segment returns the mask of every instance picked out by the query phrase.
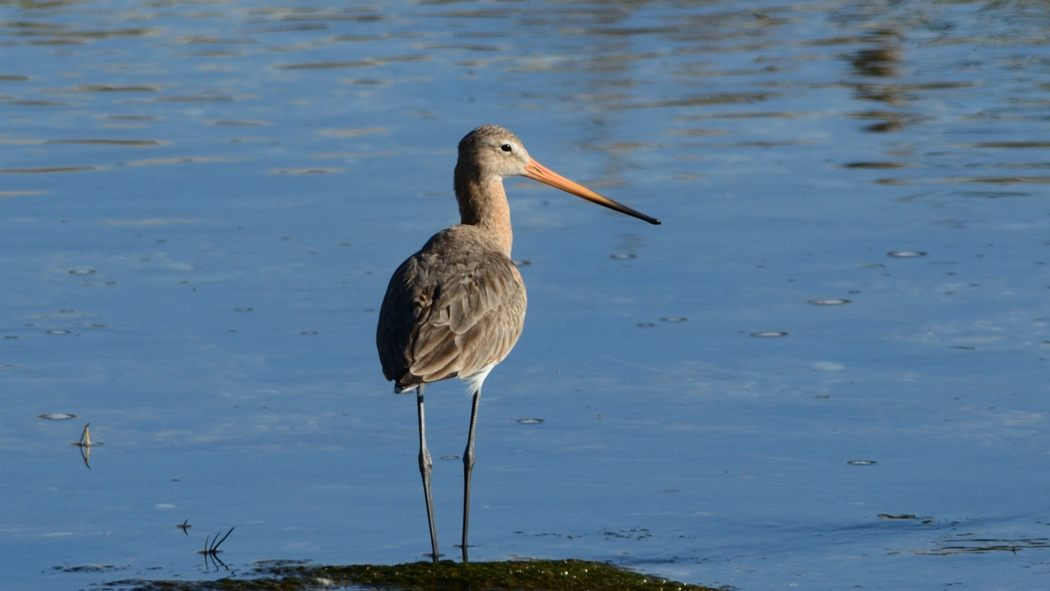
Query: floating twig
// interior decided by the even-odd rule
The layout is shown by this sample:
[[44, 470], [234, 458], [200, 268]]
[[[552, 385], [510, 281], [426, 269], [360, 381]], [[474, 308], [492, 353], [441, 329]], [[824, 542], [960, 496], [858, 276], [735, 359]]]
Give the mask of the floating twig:
[[228, 537], [234, 529], [234, 527], [230, 527], [232, 528], [227, 532], [227, 534], [221, 538], [223, 539], [216, 541], [210, 549], [208, 553], [214, 554], [220, 552], [218, 548]]
[[71, 444], [79, 448], [86, 467], [89, 469], [91, 468], [89, 463], [90, 457], [90, 447], [97, 446], [103, 445], [103, 442], [98, 441], [92, 442], [90, 438], [90, 433], [89, 429], [90, 423], [87, 423], [82, 432], [80, 440]]
[[206, 569], [210, 570], [209, 559], [214, 563], [218, 572], [220, 565], [229, 570], [225, 563], [219, 559], [218, 554], [223, 551], [218, 549], [221, 544], [226, 540], [235, 528], [231, 527], [229, 531], [220, 539], [218, 533], [215, 537], [213, 542], [209, 545], [210, 536], [206, 536], [205, 544], [203, 550], [196, 552], [205, 556], [205, 561]]

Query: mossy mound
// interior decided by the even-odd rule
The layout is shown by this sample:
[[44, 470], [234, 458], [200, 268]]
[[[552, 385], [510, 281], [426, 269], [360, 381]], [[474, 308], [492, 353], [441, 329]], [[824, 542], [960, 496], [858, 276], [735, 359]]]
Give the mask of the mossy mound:
[[680, 583], [624, 570], [609, 564], [576, 560], [539, 560], [533, 561], [462, 563], [443, 561], [436, 564], [424, 562], [396, 565], [307, 566], [299, 564], [279, 563], [261, 564], [256, 570], [257, 578], [243, 579], [224, 579], [203, 582], [126, 580], [110, 583], [106, 586], [141, 591], [293, 591], [348, 586], [362, 588], [402, 590], [469, 591], [715, 591], [710, 588]]

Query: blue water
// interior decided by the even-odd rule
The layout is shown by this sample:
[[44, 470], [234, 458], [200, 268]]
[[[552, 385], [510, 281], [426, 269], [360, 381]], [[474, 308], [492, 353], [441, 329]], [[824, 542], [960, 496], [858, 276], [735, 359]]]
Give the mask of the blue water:
[[[1045, 589], [1050, 583], [1050, 436], [1046, 430], [1050, 307], [1050, 155], [1050, 10], [1036, 2], [384, 2], [83, 2], [0, 2], [0, 513], [0, 587], [63, 591], [126, 578], [204, 579], [246, 574], [256, 560], [305, 559], [321, 565], [418, 561], [429, 548], [417, 466], [415, 397], [392, 395], [373, 348], [378, 309], [391, 271], [435, 232], [458, 221], [451, 187], [456, 141], [476, 125], [495, 122], [516, 131], [537, 161], [664, 222], [655, 228], [523, 179], [509, 181], [517, 259], [529, 291], [529, 319], [516, 349], [485, 382], [477, 436], [471, 559], [540, 558], [597, 559], [688, 582], [743, 589]], [[428, 388], [428, 437], [435, 458], [462, 454], [470, 406], [461, 383]], [[434, 492], [442, 551], [457, 556], [461, 462], [436, 459]], [[231, 528], [218, 573], [197, 554], [208, 538]], [[88, 468], [74, 444], [88, 422], [93, 443]]]

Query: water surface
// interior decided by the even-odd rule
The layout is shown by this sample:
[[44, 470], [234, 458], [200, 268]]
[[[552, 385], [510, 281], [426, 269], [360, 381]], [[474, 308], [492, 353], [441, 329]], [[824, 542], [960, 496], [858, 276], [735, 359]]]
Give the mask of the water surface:
[[[450, 182], [458, 138], [480, 123], [501, 123], [518, 133], [537, 161], [665, 222], [655, 228], [525, 180], [508, 180], [516, 233], [515, 252], [531, 296], [527, 327], [513, 354], [487, 379], [478, 426], [471, 556], [481, 561], [529, 557], [598, 559], [693, 583], [761, 590], [795, 586], [812, 589], [1046, 588], [1050, 438], [1046, 432], [1048, 331], [1050, 14], [1043, 4], [1019, 2], [380, 2], [6, 1], [0, 1], [0, 421], [1, 579], [22, 589], [72, 589], [121, 578], [209, 578], [241, 573], [256, 559], [306, 559], [321, 563], [396, 563], [420, 559], [429, 548], [416, 462], [414, 397], [391, 395], [374, 353], [375, 321], [389, 273], [434, 232], [458, 220]], [[434, 457], [460, 455], [470, 404], [458, 382], [428, 388], [428, 437]], [[437, 520], [444, 552], [457, 554], [461, 463], [451, 458], [435, 465]], [[232, 528], [218, 574], [197, 553], [208, 537]], [[73, 445], [91, 423], [90, 468]]]

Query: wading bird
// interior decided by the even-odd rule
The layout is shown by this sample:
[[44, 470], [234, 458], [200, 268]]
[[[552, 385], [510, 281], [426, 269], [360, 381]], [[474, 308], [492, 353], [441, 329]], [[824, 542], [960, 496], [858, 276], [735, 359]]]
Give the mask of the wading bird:
[[384, 376], [395, 383], [395, 393], [416, 390], [420, 448], [418, 461], [422, 479], [434, 562], [439, 558], [431, 490], [432, 460], [426, 445], [424, 411], [424, 386], [429, 383], [456, 377], [468, 383], [473, 397], [467, 445], [463, 455], [464, 483], [462, 558], [467, 563], [471, 472], [475, 462], [474, 434], [482, 384], [492, 368], [508, 355], [521, 333], [526, 312], [526, 292], [523, 280], [511, 258], [512, 234], [510, 211], [502, 180], [514, 176], [523, 176], [560, 189], [590, 201], [657, 225], [661, 222], [618, 203], [561, 176], [534, 161], [514, 134], [500, 126], [484, 125], [467, 134], [459, 144], [454, 186], [462, 223], [438, 232], [417, 252], [401, 264], [391, 278], [381, 308], [377, 331], [377, 346]]

